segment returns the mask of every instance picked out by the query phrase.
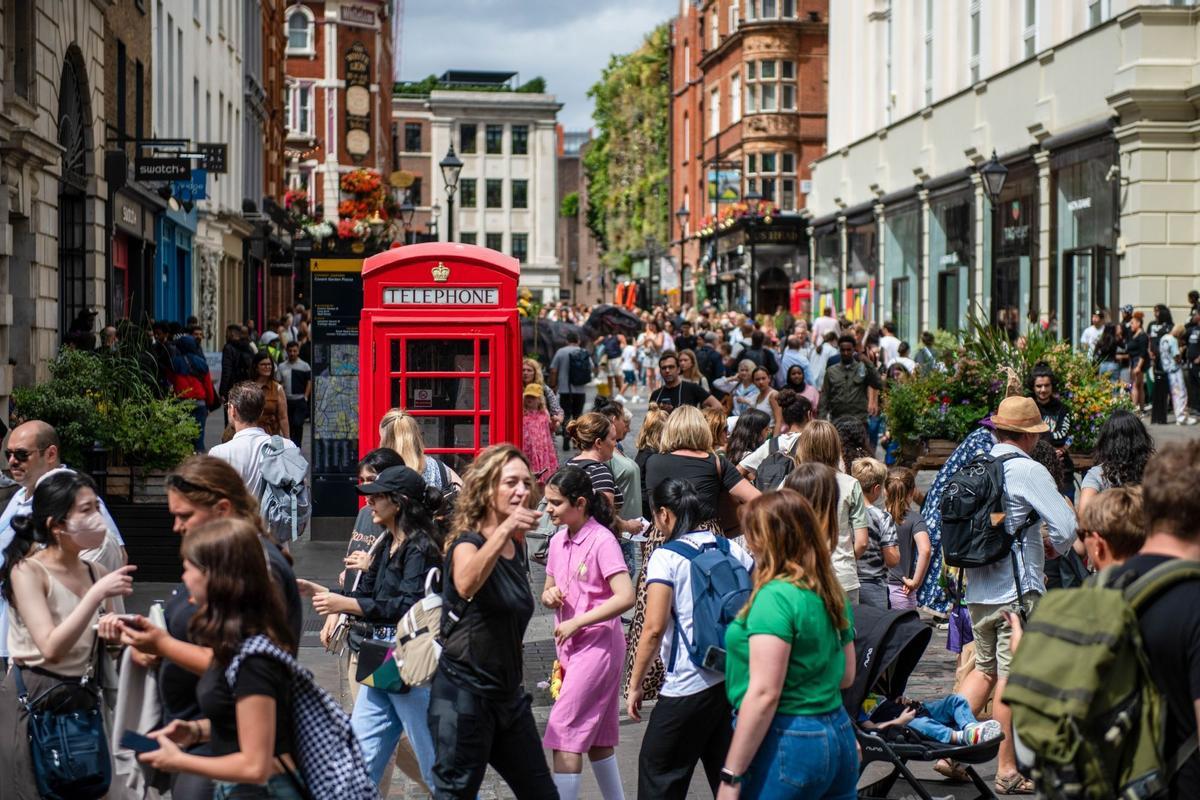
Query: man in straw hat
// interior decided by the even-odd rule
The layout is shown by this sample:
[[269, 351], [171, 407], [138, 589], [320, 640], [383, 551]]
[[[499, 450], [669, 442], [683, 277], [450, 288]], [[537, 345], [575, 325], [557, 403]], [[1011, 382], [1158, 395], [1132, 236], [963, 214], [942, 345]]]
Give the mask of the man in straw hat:
[[1033, 515], [1048, 527], [1048, 543], [1058, 554], [1068, 551], [1076, 537], [1076, 519], [1072, 509], [1060, 493], [1047, 469], [1029, 457], [1042, 434], [1048, 430], [1034, 399], [1014, 395], [1003, 400], [991, 418], [997, 442], [990, 451], [993, 458], [1011, 457], [1003, 461], [1005, 526], [1016, 537], [1013, 545], [1014, 557], [980, 567], [966, 569], [966, 601], [972, 620], [976, 649], [975, 670], [963, 681], [962, 692], [976, 713], [981, 712], [991, 691], [995, 689], [994, 717], [1001, 725], [1006, 736], [1000, 747], [996, 777], [996, 791], [1001, 794], [1033, 792], [1033, 784], [1019, 774], [1015, 757], [1010, 710], [1001, 702], [1011, 661], [1010, 639], [1011, 629], [1004, 616], [1004, 611], [1030, 613], [1045, 590], [1043, 573], [1046, 549]]

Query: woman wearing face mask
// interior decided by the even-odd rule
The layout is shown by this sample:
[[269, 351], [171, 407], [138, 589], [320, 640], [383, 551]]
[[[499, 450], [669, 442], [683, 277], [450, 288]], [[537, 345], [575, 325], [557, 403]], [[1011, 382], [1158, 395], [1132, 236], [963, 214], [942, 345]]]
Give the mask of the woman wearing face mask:
[[[441, 543], [434, 516], [441, 504], [441, 493], [410, 468], [402, 465], [385, 468], [370, 482], [359, 486], [359, 492], [367, 497], [373, 521], [385, 530], [370, 554], [360, 552], [347, 559], [347, 565], [365, 572], [356, 589], [340, 594], [307, 580], [298, 580], [301, 592], [312, 597], [313, 608], [322, 615], [346, 613], [371, 624], [374, 639], [394, 640], [396, 625], [413, 604], [423, 599], [428, 572], [441, 567]], [[411, 686], [402, 693], [392, 693], [367, 685], [359, 688], [351, 720], [373, 780], [380, 783], [403, 732], [407, 734], [419, 761], [424, 782], [431, 786], [434, 751], [426, 719], [429, 705], [429, 687]]]
[[[8, 642], [12, 665], [0, 688], [0, 796], [14, 800], [35, 800], [40, 797], [33, 769], [28, 732], [28, 714], [20, 707], [15, 679], [19, 671], [30, 697], [37, 697], [55, 686], [75, 683], [95, 667], [97, 656], [97, 625], [102, 609], [110, 607], [110, 599], [131, 594], [133, 565], [110, 572], [80, 559], [80, 552], [100, 546], [107, 532], [99, 511], [95, 485], [86, 475], [61, 470], [48, 476], [35, 489], [31, 516], [14, 519], [12, 541], [4, 550], [0, 576], [0, 590], [10, 606]], [[86, 703], [81, 693], [71, 696], [71, 702]], [[114, 635], [109, 625], [99, 633]], [[90, 703], [77, 708], [88, 711], [95, 706]]]

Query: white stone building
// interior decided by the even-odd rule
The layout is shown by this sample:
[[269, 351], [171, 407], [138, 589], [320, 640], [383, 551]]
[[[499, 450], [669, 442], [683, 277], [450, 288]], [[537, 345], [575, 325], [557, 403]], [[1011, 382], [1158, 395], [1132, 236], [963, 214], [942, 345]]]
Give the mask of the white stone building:
[[434, 90], [425, 102], [430, 113], [431, 187], [433, 200], [443, 209], [438, 225], [438, 237], [445, 242], [449, 234], [448, 199], [438, 164], [452, 147], [464, 163], [454, 201], [453, 235], [456, 241], [481, 245], [512, 255], [521, 262], [521, 286], [530, 289], [537, 301], [554, 303], [559, 297], [561, 274], [556, 254], [557, 174], [556, 114], [562, 105], [550, 94], [506, 91]]
[[[814, 306], [830, 305], [877, 321], [892, 317], [910, 342], [925, 328], [961, 329], [972, 308], [991, 320], [1020, 330], [1042, 322], [1075, 340], [1095, 307], [1170, 305], [1178, 322], [1200, 274], [1198, 240], [1200, 109], [1200, 11], [1190, 2], [1108, 0], [838, 0], [830, 9], [828, 154], [815, 162], [808, 208], [812, 216]], [[977, 171], [996, 152], [1009, 171], [994, 209]]]

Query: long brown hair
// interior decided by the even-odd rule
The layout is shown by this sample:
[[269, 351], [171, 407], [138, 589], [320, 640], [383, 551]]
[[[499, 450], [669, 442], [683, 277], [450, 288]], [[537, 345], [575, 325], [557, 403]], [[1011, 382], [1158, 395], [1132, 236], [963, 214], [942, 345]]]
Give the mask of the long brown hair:
[[[449, 552], [455, 540], [465, 532], [477, 531], [487, 516], [499, 484], [504, 467], [513, 459], [518, 459], [528, 466], [529, 462], [521, 450], [510, 443], [494, 445], [480, 452], [463, 476], [463, 485], [457, 496], [450, 534], [446, 538], [444, 549]], [[527, 506], [532, 507], [533, 495], [532, 490], [525, 501]], [[594, 413], [607, 423], [607, 418]]]
[[742, 528], [747, 544], [755, 555], [755, 568], [752, 573], [752, 589], [749, 601], [741, 613], [747, 614], [758, 593], [768, 582], [778, 579], [812, 591], [820, 598], [834, 630], [845, 630], [849, 624], [845, 612], [845, 595], [833, 572], [831, 550], [812, 506], [799, 492], [785, 488], [778, 491], [761, 495], [744, 506], [742, 513]]
[[259, 536], [265, 533], [260, 515], [258, 502], [249, 492], [239, 473], [227, 461], [208, 455], [193, 455], [184, 460], [166, 479], [167, 489], [178, 493], [193, 505], [210, 508], [223, 499], [230, 503], [234, 516], [254, 526]]
[[915, 486], [915, 475], [912, 470], [905, 467], [894, 467], [889, 470], [885, 485], [885, 509], [892, 517], [897, 526], [901, 525], [909, 510], [911, 503], [911, 496]]
[[797, 465], [785, 479], [783, 487], [797, 492], [809, 502], [819, 523], [823, 526], [826, 532], [830, 551], [836, 548], [839, 532], [839, 522], [838, 507], [840, 494], [835, 471], [826, 464], [815, 462], [806, 462]]
[[269, 572], [263, 545], [253, 527], [243, 520], [228, 518], [208, 521], [182, 539], [181, 556], [207, 576], [206, 600], [189, 622], [188, 632], [193, 643], [212, 648], [218, 664], [223, 667], [228, 665], [244, 640], [258, 634], [265, 634], [283, 649], [295, 655], [297, 645], [284, 621], [286, 619], [281, 594]]

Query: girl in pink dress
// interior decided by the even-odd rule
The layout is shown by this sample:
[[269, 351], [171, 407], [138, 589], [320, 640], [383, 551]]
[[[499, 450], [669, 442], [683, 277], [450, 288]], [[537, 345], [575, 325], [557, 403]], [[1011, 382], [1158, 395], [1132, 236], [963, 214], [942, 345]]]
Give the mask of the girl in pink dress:
[[523, 422], [523, 451], [529, 462], [531, 471], [540, 485], [544, 485], [549, 476], [553, 474], [559, 465], [551, 427], [552, 423], [545, 404], [544, 387], [536, 382], [526, 385], [523, 394], [524, 409]]
[[552, 538], [547, 560], [547, 576], [541, 602], [556, 611], [555, 640], [563, 674], [561, 690], [551, 712], [544, 737], [544, 745], [553, 751], [553, 776], [561, 800], [577, 800], [584, 753], [588, 755], [604, 800], [624, 800], [615, 749], [619, 739], [618, 714], [625, 641], [619, 616], [634, 606], [635, 594], [617, 538], [610, 530], [614, 514], [605, 496], [594, 494], [589, 476], [580, 467], [568, 466], [557, 472], [544, 487], [547, 509], [560, 532]]

